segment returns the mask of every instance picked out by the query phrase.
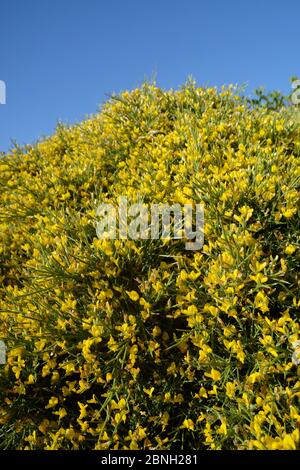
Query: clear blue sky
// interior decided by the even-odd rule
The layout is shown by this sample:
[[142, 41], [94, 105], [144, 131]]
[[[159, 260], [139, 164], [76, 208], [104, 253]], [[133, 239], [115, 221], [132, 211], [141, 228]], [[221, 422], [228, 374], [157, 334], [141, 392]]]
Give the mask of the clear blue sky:
[[58, 120], [68, 123], [74, 123], [95, 112], [109, 94], [138, 86], [146, 79], [156, 76], [158, 85], [164, 88], [178, 88], [191, 74], [200, 85], [219, 85], [233, 83], [248, 83], [250, 91], [257, 86], [265, 85], [267, 89], [279, 89], [285, 92], [290, 92], [289, 78], [293, 75], [300, 75], [300, 31], [299, 24], [300, 4], [299, 0], [135, 0], [0, 0], [0, 79], [7, 83], [7, 105], [0, 105], [0, 150], [5, 151], [9, 148], [11, 138], [21, 144], [30, 143], [53, 132]]

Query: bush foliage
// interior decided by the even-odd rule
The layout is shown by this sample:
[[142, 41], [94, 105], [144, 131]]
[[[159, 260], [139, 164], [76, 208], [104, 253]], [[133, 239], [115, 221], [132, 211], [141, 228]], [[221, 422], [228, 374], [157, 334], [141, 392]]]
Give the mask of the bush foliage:
[[[151, 84], [111, 98], [98, 114], [73, 127], [59, 126], [53, 136], [30, 146], [14, 149], [0, 159], [0, 338], [7, 345], [7, 363], [0, 366], [0, 448], [10, 449], [299, 449], [300, 361], [297, 350], [299, 338], [299, 229], [300, 127], [290, 110], [251, 106], [230, 87], [218, 91], [214, 88], [198, 88], [189, 82], [179, 91], [164, 91]], [[158, 203], [203, 203], [205, 208], [205, 244], [200, 251], [186, 251], [183, 240], [101, 240], [97, 238], [95, 209], [100, 202], [116, 203], [121, 194], [133, 202]]]

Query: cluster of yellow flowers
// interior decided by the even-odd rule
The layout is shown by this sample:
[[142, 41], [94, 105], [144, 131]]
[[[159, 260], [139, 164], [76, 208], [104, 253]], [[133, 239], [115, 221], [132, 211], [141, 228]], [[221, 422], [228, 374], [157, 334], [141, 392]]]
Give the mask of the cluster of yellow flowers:
[[[299, 325], [300, 286], [299, 271], [299, 229], [300, 128], [288, 112], [249, 108], [233, 88], [199, 88], [190, 83], [178, 91], [164, 91], [149, 84], [111, 99], [98, 115], [70, 128], [59, 126], [54, 136], [31, 146], [15, 149], [0, 158], [0, 338], [7, 346], [7, 362], [0, 366], [0, 449], [193, 449], [298, 449], [300, 445], [300, 365], [295, 347], [300, 338]], [[183, 240], [101, 240], [96, 237], [96, 206], [104, 202], [116, 203], [121, 194], [133, 202], [142, 200], [146, 203], [202, 203], [205, 208], [205, 244], [200, 251], [186, 251]]]

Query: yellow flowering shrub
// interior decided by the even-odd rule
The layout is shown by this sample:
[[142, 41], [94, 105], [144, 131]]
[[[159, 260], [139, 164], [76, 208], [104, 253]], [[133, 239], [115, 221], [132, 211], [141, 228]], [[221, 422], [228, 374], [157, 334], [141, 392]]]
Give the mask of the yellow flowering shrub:
[[[276, 449], [299, 449], [300, 356], [294, 346], [299, 339], [300, 278], [299, 229], [300, 128], [288, 110], [272, 111], [262, 108], [251, 109], [233, 89], [198, 88], [190, 83], [178, 91], [165, 91], [148, 84], [110, 99], [100, 113], [73, 127], [59, 126], [53, 136], [30, 146], [15, 149], [0, 158], [0, 338], [7, 347], [7, 362], [0, 366], [0, 448], [7, 449]], [[96, 208], [102, 201], [116, 204], [121, 194], [133, 202], [180, 204], [189, 202], [205, 204], [205, 244], [200, 251], [187, 251], [182, 240], [99, 240], [96, 235]]]

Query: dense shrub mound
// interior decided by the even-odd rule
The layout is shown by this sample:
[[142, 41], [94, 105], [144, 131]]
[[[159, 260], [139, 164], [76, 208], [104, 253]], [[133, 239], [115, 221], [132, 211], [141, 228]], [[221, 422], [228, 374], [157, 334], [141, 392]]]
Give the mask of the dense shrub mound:
[[[252, 109], [231, 89], [197, 88], [189, 83], [179, 91], [166, 92], [150, 84], [112, 98], [97, 115], [71, 128], [59, 126], [53, 137], [22, 149], [17, 148], [0, 160], [0, 338], [7, 345], [7, 363], [0, 366], [0, 448], [13, 449], [299, 449], [300, 356], [295, 342], [299, 340], [299, 228], [300, 127], [286, 110], [276, 112], [261, 108]], [[120, 194], [132, 202], [142, 200], [146, 203], [203, 203], [205, 208], [205, 244], [200, 251], [186, 251], [184, 240], [99, 240], [96, 235], [96, 207], [101, 202], [117, 203]]]

